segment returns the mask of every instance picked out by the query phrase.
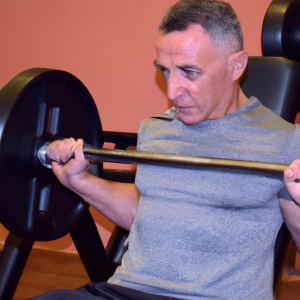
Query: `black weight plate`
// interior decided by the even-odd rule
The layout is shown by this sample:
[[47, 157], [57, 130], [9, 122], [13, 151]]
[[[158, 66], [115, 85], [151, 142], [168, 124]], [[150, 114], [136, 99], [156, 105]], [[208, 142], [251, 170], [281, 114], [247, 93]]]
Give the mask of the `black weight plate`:
[[299, 19], [300, 11], [300, 0], [273, 0], [268, 9], [264, 18], [262, 32], [262, 37], [261, 41], [262, 45], [262, 51], [264, 56], [280, 56], [300, 63], [300, 17]]
[[265, 15], [262, 28], [262, 33], [261, 40], [262, 50], [263, 56], [276, 56], [283, 57], [282, 43], [282, 29], [284, 17], [286, 10], [290, 4], [292, 0], [273, 0], [270, 5]]
[[300, 0], [294, 0], [288, 7], [284, 16], [284, 20], [282, 30], [282, 46], [284, 57], [295, 61], [300, 63]]
[[[86, 88], [75, 76], [63, 71], [47, 69], [30, 69], [19, 74], [15, 77], [0, 90], [0, 221], [8, 230], [21, 237], [29, 240], [42, 241], [54, 240], [67, 234], [82, 216], [88, 207], [80, 197], [61, 185], [54, 175], [52, 171], [42, 166], [36, 156], [37, 150], [54, 135], [58, 138], [74, 137], [84, 139], [86, 143], [101, 147], [103, 143], [101, 124], [97, 109], [92, 97]], [[101, 176], [102, 170], [102, 164], [97, 164], [93, 169], [94, 175]]]

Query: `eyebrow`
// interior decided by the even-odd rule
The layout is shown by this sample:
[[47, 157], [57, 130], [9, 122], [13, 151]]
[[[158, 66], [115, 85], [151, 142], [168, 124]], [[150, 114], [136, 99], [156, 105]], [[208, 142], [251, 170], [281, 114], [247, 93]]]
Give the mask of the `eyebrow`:
[[183, 69], [193, 69], [198, 71], [201, 72], [202, 70], [199, 66], [191, 64], [186, 64], [178, 66], [177, 65], [178, 68]]
[[165, 68], [156, 61], [158, 60], [153, 60], [155, 61], [153, 63], [156, 68]]
[[[201, 68], [196, 65], [190, 64], [185, 64], [177, 66], [178, 68], [183, 69], [193, 69], [198, 71], [200, 72], [204, 71]], [[156, 68], [165, 68], [165, 67], [158, 63], [156, 59], [153, 63]]]

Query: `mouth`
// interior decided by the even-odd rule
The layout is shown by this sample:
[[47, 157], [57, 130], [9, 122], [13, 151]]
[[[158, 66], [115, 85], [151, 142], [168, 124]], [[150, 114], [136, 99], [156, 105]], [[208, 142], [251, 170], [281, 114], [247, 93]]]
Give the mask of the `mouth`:
[[175, 106], [177, 112], [179, 113], [186, 114], [190, 114], [192, 111], [194, 107], [180, 106]]

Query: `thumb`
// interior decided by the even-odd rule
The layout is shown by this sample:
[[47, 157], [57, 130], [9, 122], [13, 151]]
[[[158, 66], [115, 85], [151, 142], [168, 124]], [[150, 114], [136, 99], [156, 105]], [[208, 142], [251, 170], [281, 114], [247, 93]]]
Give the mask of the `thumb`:
[[83, 141], [82, 139], [78, 139], [74, 144], [72, 147], [72, 150], [74, 154], [76, 160], [84, 160], [85, 158], [84, 159], [83, 148]]
[[294, 179], [295, 175], [294, 177], [294, 171], [292, 167], [287, 167], [289, 168], [286, 168], [284, 172], [284, 176], [285, 182], [290, 182], [294, 181], [295, 177]]

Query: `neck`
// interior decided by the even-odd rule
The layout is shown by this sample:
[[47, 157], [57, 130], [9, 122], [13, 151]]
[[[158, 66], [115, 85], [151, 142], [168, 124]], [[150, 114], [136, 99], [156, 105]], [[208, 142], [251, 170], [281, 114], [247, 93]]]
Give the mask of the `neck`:
[[229, 103], [228, 104], [225, 114], [226, 115], [232, 113], [233, 113], [243, 106], [247, 101], [248, 99], [246, 95], [243, 92], [239, 85], [237, 85], [232, 97]]
[[237, 100], [238, 105], [237, 109], [241, 108], [248, 100], [247, 96], [245, 95], [239, 85], [238, 90], [238, 102]]
[[210, 115], [207, 119], [213, 120], [214, 119], [218, 119], [224, 117], [224, 116], [235, 112], [240, 108], [246, 103], [248, 99], [241, 89], [238, 83], [237, 83], [231, 91], [230, 96], [228, 96], [227, 101], [222, 102], [222, 103], [214, 112], [214, 114]]

